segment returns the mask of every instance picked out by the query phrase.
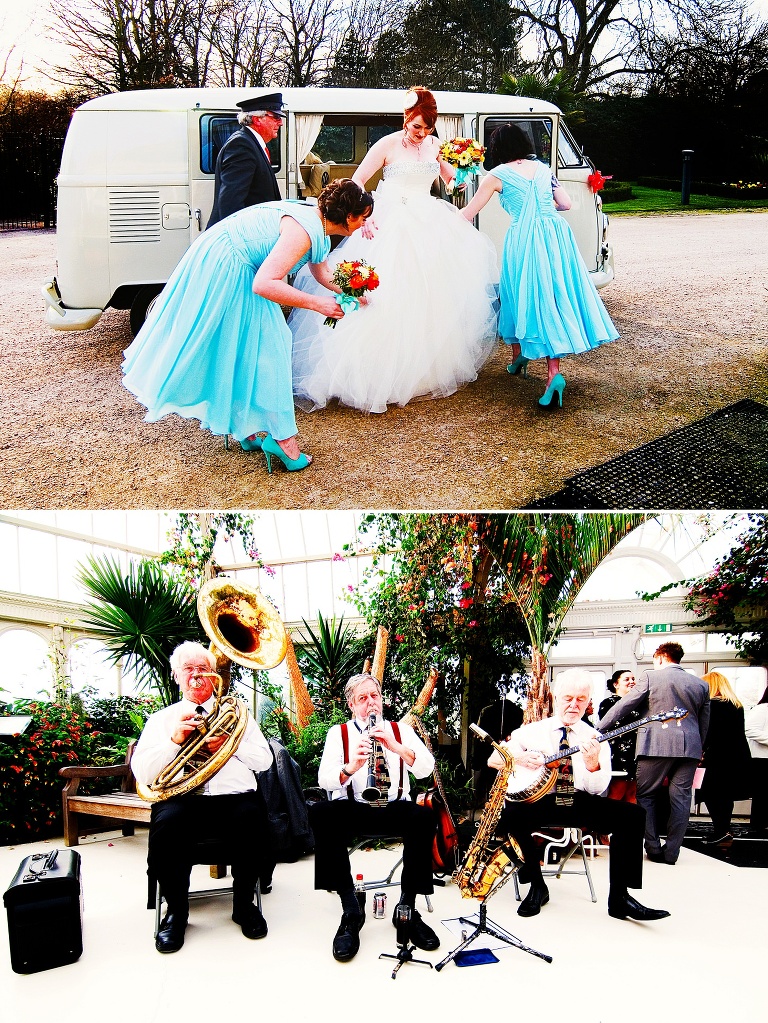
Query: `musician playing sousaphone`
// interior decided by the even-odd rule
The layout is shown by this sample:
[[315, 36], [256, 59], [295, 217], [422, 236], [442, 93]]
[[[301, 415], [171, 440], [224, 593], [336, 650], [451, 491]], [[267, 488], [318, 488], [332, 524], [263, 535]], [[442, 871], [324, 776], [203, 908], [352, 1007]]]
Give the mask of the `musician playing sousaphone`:
[[[329, 800], [310, 805], [310, 822], [315, 836], [315, 889], [337, 891], [342, 905], [342, 919], [333, 941], [333, 956], [340, 963], [353, 959], [360, 947], [359, 933], [364, 921], [354, 890], [348, 847], [359, 837], [399, 836], [403, 842], [402, 889], [398, 906], [405, 905], [411, 909], [410, 940], [419, 948], [430, 951], [439, 948], [439, 939], [414, 908], [416, 895], [433, 893], [432, 846], [436, 830], [436, 818], [431, 810], [410, 801], [409, 773], [421, 779], [433, 773], [434, 757], [409, 724], [384, 721], [381, 685], [372, 674], [358, 674], [349, 679], [344, 692], [353, 720], [329, 729], [318, 773], [318, 785], [329, 792]], [[393, 925], [399, 911], [396, 906]]]
[[170, 658], [171, 669], [183, 695], [179, 702], [150, 715], [130, 761], [140, 792], [144, 788], [153, 799], [148, 846], [148, 871], [156, 879], [167, 902], [167, 911], [155, 940], [157, 951], [164, 953], [176, 952], [183, 946], [188, 917], [188, 895], [192, 865], [187, 852], [193, 842], [212, 836], [236, 850], [237, 855], [232, 859], [233, 895], [232, 917], [247, 938], [256, 939], [267, 935], [267, 923], [253, 901], [259, 870], [259, 854], [265, 843], [265, 826], [254, 772], [260, 772], [272, 765], [272, 752], [257, 724], [243, 705], [241, 712], [247, 716], [234, 752], [202, 785], [187, 792], [182, 781], [179, 785], [181, 794], [166, 795], [156, 781], [175, 759], [190, 737], [200, 734], [200, 761], [220, 754], [229, 737], [225, 734], [207, 736], [199, 731], [213, 710], [221, 680], [216, 671], [216, 655], [198, 643], [185, 642], [176, 648]]
[[[514, 757], [514, 773], [510, 773], [507, 788], [507, 801], [498, 821], [497, 835], [513, 835], [523, 853], [524, 865], [518, 876], [520, 881], [530, 881], [530, 890], [518, 909], [520, 916], [535, 916], [549, 900], [549, 893], [543, 879], [538, 852], [532, 833], [549, 827], [578, 828], [598, 834], [610, 834], [610, 854], [608, 912], [611, 917], [647, 921], [662, 919], [670, 914], [666, 911], [647, 908], [630, 896], [627, 888], [642, 888], [644, 810], [636, 805], [603, 797], [611, 778], [609, 742], [599, 742], [595, 729], [581, 719], [592, 696], [592, 676], [585, 669], [573, 668], [561, 672], [556, 678], [553, 689], [555, 712], [553, 716], [521, 726], [503, 746]], [[550, 771], [544, 764], [560, 751], [577, 747], [577, 751], [559, 760], [551, 789], [547, 791], [547, 777]], [[502, 757], [495, 750], [488, 761], [490, 767], [502, 768]]]

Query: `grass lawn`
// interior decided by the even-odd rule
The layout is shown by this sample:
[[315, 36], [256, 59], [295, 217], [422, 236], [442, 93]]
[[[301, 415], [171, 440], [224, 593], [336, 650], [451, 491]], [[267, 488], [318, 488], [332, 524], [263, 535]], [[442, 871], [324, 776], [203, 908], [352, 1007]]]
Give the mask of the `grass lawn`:
[[649, 188], [633, 184], [634, 198], [617, 202], [607, 202], [605, 197], [607, 193], [603, 192], [603, 202], [606, 213], [613, 215], [622, 213], [633, 214], [639, 213], [737, 210], [768, 209], [768, 199], [728, 198], [691, 194], [689, 205], [681, 205], [680, 192], [675, 192]]

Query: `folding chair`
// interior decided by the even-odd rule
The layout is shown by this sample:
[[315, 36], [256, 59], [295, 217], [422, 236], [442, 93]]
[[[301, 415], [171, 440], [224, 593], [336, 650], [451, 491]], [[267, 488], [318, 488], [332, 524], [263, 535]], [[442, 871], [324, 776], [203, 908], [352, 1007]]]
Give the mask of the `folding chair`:
[[[585, 847], [588, 843], [593, 856], [596, 847], [591, 834], [585, 837], [581, 828], [564, 828], [562, 838], [557, 839], [550, 835], [534, 831], [535, 836], [548, 840], [544, 850], [542, 876], [547, 877], [554, 877], [559, 878], [566, 874], [574, 874], [585, 875], [588, 883], [592, 902], [598, 902], [592, 879]], [[583, 865], [582, 869], [568, 869], [567, 865], [576, 852], [580, 853]], [[562, 857], [548, 869], [550, 850], [562, 850]], [[513, 877], [516, 901], [522, 900], [516, 873]]]

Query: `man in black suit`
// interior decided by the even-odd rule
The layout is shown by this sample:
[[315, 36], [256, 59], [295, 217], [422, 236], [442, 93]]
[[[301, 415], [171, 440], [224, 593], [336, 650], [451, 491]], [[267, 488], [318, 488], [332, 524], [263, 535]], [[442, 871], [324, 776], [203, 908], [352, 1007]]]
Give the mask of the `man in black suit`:
[[284, 118], [282, 96], [279, 92], [237, 103], [241, 110], [237, 120], [241, 127], [231, 135], [222, 148], [216, 161], [214, 200], [207, 228], [233, 213], [251, 205], [281, 199], [280, 192], [266, 144], [277, 137]]
[[[636, 745], [637, 803], [646, 810], [645, 843], [646, 856], [651, 860], [672, 865], [677, 861], [689, 818], [694, 773], [701, 757], [710, 717], [709, 687], [704, 681], [681, 667], [684, 650], [676, 641], [659, 645], [653, 656], [654, 670], [646, 672], [637, 680], [636, 685], [601, 718], [597, 726], [603, 732], [612, 729], [627, 719], [632, 710], [637, 709], [643, 715], [653, 715], [681, 708], [688, 712], [686, 717], [668, 725], [644, 726], [639, 730]], [[661, 843], [660, 834], [665, 822], [659, 819], [659, 803], [665, 779], [668, 779], [669, 811], [665, 844]]]

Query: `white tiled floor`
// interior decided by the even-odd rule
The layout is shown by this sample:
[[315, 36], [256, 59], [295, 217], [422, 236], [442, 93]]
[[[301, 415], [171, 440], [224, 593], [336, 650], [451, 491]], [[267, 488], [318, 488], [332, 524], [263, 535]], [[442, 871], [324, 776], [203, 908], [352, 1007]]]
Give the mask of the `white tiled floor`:
[[[7, 940], [0, 941], [0, 1022], [19, 1023], [108, 1021], [114, 1023], [174, 1023], [178, 1020], [229, 1020], [235, 1017], [297, 1021], [333, 1020], [349, 1013], [370, 1023], [401, 1018], [404, 998], [410, 1020], [553, 1019], [590, 1023], [663, 1023], [670, 1021], [718, 1021], [734, 1016], [744, 1023], [765, 1019], [766, 922], [768, 918], [768, 871], [734, 868], [685, 849], [676, 867], [646, 862], [642, 903], [671, 910], [671, 918], [649, 925], [610, 919], [606, 911], [608, 857], [604, 852], [592, 863], [599, 903], [592, 905], [584, 877], [550, 880], [551, 901], [536, 919], [518, 918], [511, 882], [488, 903], [489, 916], [529, 945], [554, 957], [551, 965], [514, 947], [498, 951], [499, 963], [461, 969], [451, 963], [441, 972], [408, 963], [391, 980], [392, 961], [378, 959], [379, 953], [398, 951], [391, 921], [367, 919], [359, 955], [349, 964], [336, 964], [330, 946], [340, 916], [337, 898], [312, 889], [312, 859], [277, 866], [273, 892], [262, 901], [271, 932], [265, 940], [249, 942], [230, 919], [229, 897], [194, 902], [185, 947], [175, 955], [160, 955], [153, 949], [153, 914], [144, 908], [146, 831], [127, 839], [116, 833], [88, 838], [80, 845], [84, 899], [84, 954], [77, 964], [23, 977], [11, 971]], [[439, 952], [415, 954], [436, 964], [457, 942], [440, 920], [478, 909], [450, 886], [435, 891], [433, 915], [427, 917], [444, 942]], [[52, 841], [0, 849], [0, 882], [4, 891], [24, 855], [63, 843]], [[392, 851], [356, 852], [354, 866], [370, 879], [384, 876], [392, 861]], [[199, 867], [193, 883], [210, 886], [206, 867]], [[398, 889], [389, 889], [387, 906], [392, 909]]]

